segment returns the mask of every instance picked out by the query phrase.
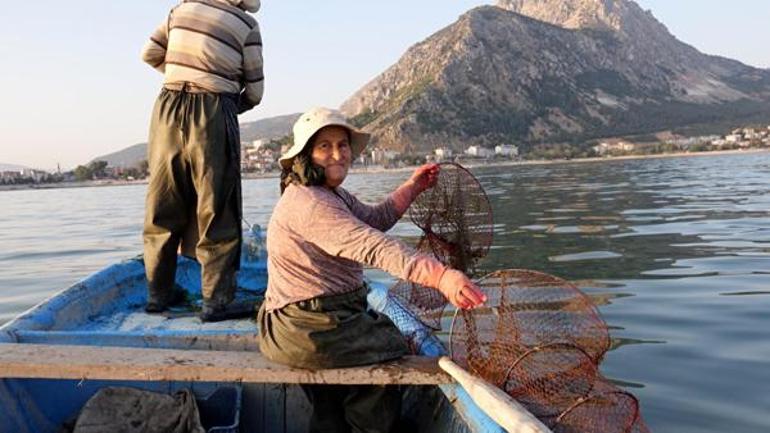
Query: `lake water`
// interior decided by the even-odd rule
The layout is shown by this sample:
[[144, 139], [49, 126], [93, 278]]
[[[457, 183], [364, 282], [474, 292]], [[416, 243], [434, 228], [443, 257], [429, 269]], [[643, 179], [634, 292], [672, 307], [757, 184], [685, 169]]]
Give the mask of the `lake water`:
[[[481, 268], [488, 271], [504, 268], [531, 268], [571, 279], [602, 304], [600, 310], [611, 328], [614, 344], [602, 366], [603, 373], [639, 397], [644, 417], [654, 432], [697, 433], [711, 432], [765, 433], [770, 431], [770, 154], [764, 153], [474, 169], [492, 201], [496, 221], [494, 246]], [[61, 289], [113, 262], [141, 253], [141, 226], [145, 185], [132, 186], [0, 192], [0, 324]], [[276, 178], [244, 181], [245, 218], [264, 226], [278, 197]], [[409, 172], [353, 175], [345, 185], [364, 200], [377, 200], [406, 178]], [[404, 219], [392, 233], [411, 240], [418, 232]]]

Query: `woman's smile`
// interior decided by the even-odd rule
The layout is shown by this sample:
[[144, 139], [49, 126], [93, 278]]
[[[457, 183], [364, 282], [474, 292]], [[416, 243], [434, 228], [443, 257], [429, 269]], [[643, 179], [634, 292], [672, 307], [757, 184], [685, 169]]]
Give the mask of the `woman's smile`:
[[323, 167], [326, 180], [326, 187], [334, 188], [342, 184], [346, 177], [351, 164], [352, 156], [349, 133], [347, 129], [339, 126], [326, 126], [317, 133], [313, 142], [311, 156], [313, 164]]

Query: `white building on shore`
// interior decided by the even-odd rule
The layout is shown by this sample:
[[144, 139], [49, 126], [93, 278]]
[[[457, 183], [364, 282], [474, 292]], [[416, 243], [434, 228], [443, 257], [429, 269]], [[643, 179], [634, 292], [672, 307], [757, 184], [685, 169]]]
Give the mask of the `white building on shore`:
[[474, 145], [467, 148], [464, 153], [469, 156], [479, 158], [489, 158], [495, 155], [495, 151], [491, 149], [476, 145]]
[[595, 152], [597, 154], [602, 156], [618, 152], [632, 152], [635, 148], [635, 144], [622, 140], [610, 140], [602, 142], [592, 148]]
[[517, 157], [519, 155], [519, 151], [518, 146], [512, 145], [499, 145], [495, 147], [495, 154], [498, 155], [513, 158]]
[[443, 148], [438, 148], [434, 150], [434, 153], [438, 162], [448, 160], [452, 159], [453, 153], [451, 149], [442, 147]]
[[394, 160], [400, 153], [392, 150], [376, 148], [370, 151], [372, 165], [375, 164], [383, 165], [387, 164]]

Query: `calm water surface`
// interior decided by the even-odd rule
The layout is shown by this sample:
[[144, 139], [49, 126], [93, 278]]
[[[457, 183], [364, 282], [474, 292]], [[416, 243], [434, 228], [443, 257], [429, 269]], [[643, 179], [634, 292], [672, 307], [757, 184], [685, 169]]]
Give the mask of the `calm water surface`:
[[[495, 240], [490, 255], [482, 265], [485, 271], [514, 267], [540, 270], [574, 280], [601, 305], [600, 310], [611, 328], [615, 345], [602, 365], [604, 374], [640, 397], [644, 417], [654, 432], [770, 433], [770, 153], [738, 155], [473, 169], [487, 190], [495, 212]], [[144, 186], [0, 192], [0, 324], [70, 284], [118, 260], [140, 253]], [[245, 216], [250, 222], [265, 225], [278, 195], [275, 178], [244, 182]], [[377, 200], [407, 177], [408, 173], [353, 175], [345, 185], [363, 199]], [[396, 235], [412, 241], [418, 232], [405, 219], [393, 230]]]

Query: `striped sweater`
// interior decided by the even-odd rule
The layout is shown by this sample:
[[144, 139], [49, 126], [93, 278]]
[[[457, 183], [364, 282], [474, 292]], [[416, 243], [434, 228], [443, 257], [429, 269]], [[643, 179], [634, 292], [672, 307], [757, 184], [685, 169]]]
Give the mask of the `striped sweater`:
[[246, 112], [261, 102], [264, 84], [261, 34], [256, 20], [241, 8], [256, 9], [242, 3], [254, 4], [254, 0], [183, 0], [180, 4], [173, 8], [166, 19], [151, 36], [143, 49], [142, 58], [147, 63], [164, 74], [164, 84], [178, 84], [187, 82], [211, 92], [240, 94], [239, 113]]

